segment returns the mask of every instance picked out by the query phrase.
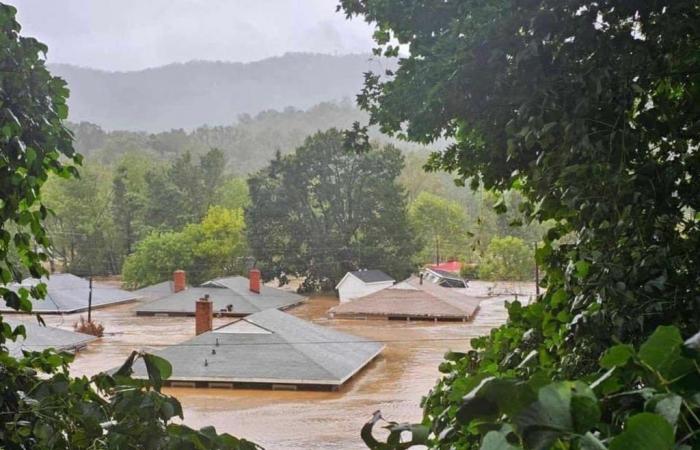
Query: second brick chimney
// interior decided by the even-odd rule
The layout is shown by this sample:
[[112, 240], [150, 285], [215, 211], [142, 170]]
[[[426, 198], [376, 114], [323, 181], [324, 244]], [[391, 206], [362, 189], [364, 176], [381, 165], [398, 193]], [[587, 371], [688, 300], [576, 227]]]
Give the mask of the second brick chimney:
[[249, 289], [253, 292], [259, 294], [261, 287], [261, 273], [259, 269], [254, 268], [249, 270]]
[[186, 272], [183, 270], [175, 270], [173, 273], [173, 292], [176, 293], [182, 291], [186, 289]]
[[212, 330], [213, 326], [213, 304], [208, 295], [204, 296], [196, 301], [195, 318], [195, 326], [196, 336]]

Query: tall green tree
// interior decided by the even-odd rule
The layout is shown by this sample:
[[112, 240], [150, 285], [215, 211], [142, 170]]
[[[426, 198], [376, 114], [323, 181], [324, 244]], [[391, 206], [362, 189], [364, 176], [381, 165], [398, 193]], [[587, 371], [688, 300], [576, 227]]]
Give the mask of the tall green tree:
[[[10, 450], [39, 449], [86, 449], [148, 448], [152, 449], [207, 448], [223, 450], [255, 450], [257, 445], [227, 435], [219, 435], [210, 427], [198, 431], [172, 421], [177, 417], [182, 418], [182, 407], [176, 399], [160, 392], [162, 381], [170, 375], [172, 368], [168, 362], [154, 355], [133, 353], [123, 366], [112, 374], [100, 374], [90, 379], [70, 377], [67, 367], [73, 356], [50, 349], [43, 352], [25, 351], [20, 359], [9, 355], [6, 343], [26, 334], [23, 326], [14, 327], [3, 321], [0, 315], [0, 439], [2, 448]], [[44, 283], [30, 289], [11, 290], [6, 287], [16, 272], [23, 268], [36, 277], [47, 274], [42, 265], [51, 245], [43, 223], [49, 213], [41, 198], [41, 188], [51, 174], [71, 178], [77, 174], [75, 166], [81, 160], [72, 147], [70, 134], [62, 122], [67, 116], [66, 100], [68, 92], [63, 81], [52, 76], [46, 68], [44, 57], [48, 48], [34, 39], [20, 36], [15, 7], [0, 3], [0, 136], [0, 294], [8, 306], [24, 313], [32, 312], [31, 296], [39, 300], [47, 293]], [[148, 380], [143, 381], [131, 379], [131, 367], [138, 356], [142, 357], [148, 369]]]
[[169, 167], [153, 169], [146, 177], [147, 186], [146, 221], [152, 228], [162, 230], [177, 230], [189, 223], [195, 223], [201, 220], [215, 200], [217, 192], [224, 180], [223, 175], [225, 164], [223, 153], [217, 149], [212, 149], [200, 157], [199, 165], [194, 163], [191, 154], [187, 152], [175, 159]]
[[305, 289], [332, 289], [347, 271], [362, 268], [378, 268], [386, 271], [398, 279], [405, 277], [413, 270], [411, 262], [417, 248], [417, 241], [408, 221], [405, 193], [397, 180], [403, 166], [403, 157], [396, 148], [387, 147], [360, 154], [346, 152], [343, 148], [343, 135], [336, 129], [311, 135], [293, 154], [283, 157], [279, 155], [266, 168], [249, 178], [251, 204], [246, 210], [247, 235], [251, 250], [266, 278], [293, 276], [305, 277]]
[[174, 270], [183, 269], [188, 273], [189, 280], [194, 284], [218, 277], [242, 273], [245, 269], [245, 258], [247, 251], [245, 236], [245, 227], [242, 209], [232, 210], [217, 206], [211, 208], [200, 223], [190, 224], [179, 231], [153, 232], [138, 243], [133, 254], [127, 257], [123, 270], [124, 281], [128, 286], [136, 288], [153, 284], [170, 279]]
[[527, 245], [522, 239], [511, 236], [494, 237], [488, 245], [487, 249], [480, 261], [478, 268], [479, 278], [489, 280], [499, 280], [530, 281], [534, 279], [534, 271], [535, 267], [534, 254], [534, 247]]
[[409, 206], [409, 216], [414, 228], [425, 245], [419, 255], [421, 264], [431, 262], [436, 264], [450, 260], [464, 260], [469, 252], [467, 218], [463, 208], [458, 204], [423, 191]]
[[[478, 350], [445, 364], [449, 374], [425, 401], [426, 423], [431, 423], [440, 448], [480, 448], [484, 431], [474, 423], [457, 421], [454, 412], [462, 406], [462, 396], [487, 376], [514, 377], [523, 382], [574, 377], [595, 378], [602, 370], [597, 357], [617, 342], [640, 346], [657, 327], [675, 325], [680, 332], [675, 341], [694, 335], [700, 322], [700, 258], [700, 155], [698, 151], [700, 112], [700, 5], [696, 2], [641, 0], [635, 2], [534, 0], [424, 2], [420, 0], [340, 0], [347, 16], [360, 15], [376, 26], [377, 53], [397, 57], [399, 43], [409, 47], [409, 56], [399, 58], [398, 69], [384, 77], [370, 73], [358, 101], [382, 131], [425, 144], [444, 137], [454, 140], [447, 150], [431, 156], [430, 168], [449, 171], [475, 188], [480, 184], [490, 191], [520, 190], [525, 200], [519, 207], [530, 219], [554, 222], [536, 256], [545, 271], [546, 291], [533, 306], [512, 309], [508, 325], [475, 344]], [[686, 422], [677, 428], [657, 417], [671, 433], [671, 442], [657, 448], [697, 444], [697, 416], [690, 406], [682, 408]], [[603, 418], [639, 417], [638, 404], [611, 402], [604, 407]], [[556, 432], [553, 439], [537, 446], [525, 437], [514, 448], [574, 448], [564, 436]], [[612, 420], [598, 427], [605, 439], [626, 427], [621, 421]], [[614, 379], [636, 399], [642, 397], [637, 379]], [[362, 148], [367, 144], [359, 124], [348, 135], [348, 143]], [[538, 364], [527, 365], [523, 358], [532, 353]], [[523, 424], [508, 418], [509, 427]]]
[[120, 252], [115, 237], [115, 224], [112, 220], [110, 173], [107, 169], [87, 163], [81, 170], [81, 179], [66, 179], [58, 177], [50, 177], [44, 188], [44, 199], [46, 206], [54, 213], [46, 220], [46, 226], [53, 243], [53, 260], [61, 263], [63, 269], [81, 276], [118, 273], [119, 269]]

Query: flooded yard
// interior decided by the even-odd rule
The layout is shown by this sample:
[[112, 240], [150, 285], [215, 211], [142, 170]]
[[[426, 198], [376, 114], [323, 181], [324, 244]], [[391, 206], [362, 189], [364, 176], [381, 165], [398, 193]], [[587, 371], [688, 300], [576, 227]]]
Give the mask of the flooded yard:
[[[469, 348], [469, 339], [488, 333], [490, 329], [504, 322], [506, 314], [502, 300], [489, 299], [482, 302], [480, 311], [472, 323], [334, 320], [326, 318], [326, 311], [338, 303], [337, 299], [328, 297], [313, 297], [289, 313], [318, 324], [385, 343], [385, 351], [338, 392], [323, 392], [168, 388], [167, 392], [179, 398], [184, 408], [186, 424], [195, 427], [213, 425], [219, 430], [250, 439], [269, 449], [364, 449], [359, 434], [360, 428], [375, 410], [381, 410], [386, 418], [397, 421], [417, 421], [421, 418], [420, 399], [434, 384], [439, 375], [437, 368], [447, 350], [463, 351]], [[131, 303], [94, 311], [92, 319], [104, 324], [106, 335], [79, 353], [72, 367], [73, 373], [89, 375], [120, 365], [133, 349], [157, 349], [183, 341], [194, 335], [194, 317], [136, 317], [132, 311], [139, 303]], [[70, 329], [80, 315], [44, 316], [47, 324]], [[532, 293], [532, 286], [499, 287], [506, 292]], [[485, 293], [491, 285], [474, 282], [471, 289], [476, 293]], [[232, 319], [214, 319], [214, 327], [228, 323]]]

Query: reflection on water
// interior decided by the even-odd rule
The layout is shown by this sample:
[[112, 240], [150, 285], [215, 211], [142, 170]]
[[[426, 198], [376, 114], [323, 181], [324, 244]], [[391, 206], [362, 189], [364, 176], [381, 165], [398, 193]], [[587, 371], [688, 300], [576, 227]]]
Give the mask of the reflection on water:
[[[195, 427], [214, 425], [218, 430], [248, 438], [270, 449], [364, 449], [359, 436], [360, 427], [379, 408], [387, 419], [398, 421], [417, 421], [421, 419], [420, 399], [434, 384], [439, 375], [437, 368], [446, 350], [465, 351], [471, 338], [488, 333], [490, 329], [503, 323], [506, 315], [502, 300], [489, 300], [482, 303], [480, 312], [472, 323], [453, 323], [329, 320], [325, 312], [338, 302], [334, 298], [316, 297], [288, 312], [321, 325], [386, 342], [386, 348], [382, 355], [368, 366], [338, 392], [312, 392], [171, 388], [167, 392], [178, 397], [183, 404], [186, 424]], [[106, 335], [80, 353], [72, 366], [73, 373], [89, 375], [120, 365], [133, 349], [156, 349], [185, 340], [194, 335], [194, 318], [172, 317], [136, 317], [132, 311], [137, 305], [131, 304], [93, 311], [93, 319], [104, 324]], [[46, 323], [70, 329], [80, 315], [45, 316]], [[227, 323], [231, 319], [215, 319], [215, 327]]]

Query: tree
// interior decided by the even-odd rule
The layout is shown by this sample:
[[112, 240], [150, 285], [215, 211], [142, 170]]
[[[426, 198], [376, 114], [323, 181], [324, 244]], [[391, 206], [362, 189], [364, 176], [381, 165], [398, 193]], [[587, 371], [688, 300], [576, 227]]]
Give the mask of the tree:
[[304, 288], [331, 290], [348, 270], [373, 267], [383, 269], [398, 279], [407, 276], [413, 269], [411, 261], [417, 248], [416, 239], [407, 220], [405, 193], [396, 180], [403, 166], [403, 157], [396, 148], [387, 147], [360, 154], [345, 152], [343, 148], [343, 134], [334, 129], [312, 135], [293, 154], [283, 157], [278, 154], [268, 167], [248, 178], [251, 202], [246, 212], [248, 242], [258, 265], [267, 279], [278, 277], [285, 283], [287, 276], [305, 277]]
[[433, 262], [437, 264], [449, 260], [463, 260], [468, 252], [467, 231], [467, 216], [458, 204], [423, 191], [409, 206], [409, 216], [414, 228], [425, 244], [420, 256], [420, 263]]
[[[219, 435], [210, 427], [198, 431], [172, 421], [177, 417], [182, 418], [182, 408], [177, 400], [160, 392], [162, 381], [170, 375], [172, 368], [168, 362], [154, 355], [134, 353], [113, 375], [101, 374], [91, 378], [70, 378], [67, 367], [73, 356], [50, 349], [43, 352], [24, 351], [23, 357], [17, 359], [9, 355], [6, 343], [26, 334], [23, 326], [12, 327], [0, 317], [0, 432], [3, 448], [10, 450], [37, 449], [92, 449], [147, 448], [151, 449], [208, 448], [223, 450], [255, 450], [257, 445], [225, 434]], [[51, 174], [68, 178], [75, 177], [81, 160], [72, 147], [70, 134], [63, 124], [67, 114], [65, 83], [47, 72], [44, 56], [48, 48], [34, 39], [20, 36], [14, 7], [0, 3], [0, 177], [0, 294], [8, 306], [20, 312], [32, 313], [30, 296], [39, 299], [46, 295], [46, 285], [41, 283], [31, 289], [21, 288], [15, 291], [6, 287], [16, 273], [26, 270], [36, 278], [46, 274], [43, 263], [51, 246], [43, 221], [50, 214], [41, 197], [41, 189]], [[148, 370], [148, 380], [135, 380], [130, 377], [132, 365], [137, 358], [143, 358]]]
[[243, 209], [250, 205], [250, 197], [247, 184], [245, 178], [231, 177], [224, 182], [218, 190], [216, 197], [215, 204], [230, 209]]
[[478, 268], [479, 278], [489, 280], [501, 280], [522, 281], [534, 279], [534, 247], [529, 247], [522, 239], [511, 236], [500, 237], [494, 237], [489, 244], [485, 253], [481, 259]]
[[82, 276], [119, 273], [119, 250], [116, 245], [114, 224], [111, 212], [111, 199], [110, 172], [100, 167], [88, 164], [84, 166], [79, 179], [66, 179], [54, 176], [49, 179], [44, 187], [44, 202], [53, 214], [46, 220], [46, 227], [53, 244], [53, 257], [61, 260], [66, 271]]
[[217, 192], [223, 181], [223, 172], [225, 165], [223, 153], [217, 149], [211, 149], [201, 157], [198, 166], [193, 163], [191, 154], [187, 152], [175, 159], [169, 167], [156, 169], [148, 173], [146, 178], [147, 188], [146, 221], [152, 228], [160, 230], [177, 230], [189, 223], [194, 223], [200, 221], [215, 200]]
[[187, 225], [182, 231], [159, 232], [155, 230], [138, 244], [134, 253], [127, 257], [123, 270], [124, 283], [132, 287], [140, 287], [160, 282], [171, 278], [173, 270], [182, 269], [187, 271], [190, 281], [195, 284], [217, 277], [241, 273], [244, 269], [244, 259], [247, 249], [245, 238], [245, 228], [242, 209], [230, 210], [220, 207], [212, 207], [200, 223]]
[[[595, 379], [603, 372], [597, 357], [618, 342], [639, 347], [657, 328], [676, 325], [680, 339], [692, 337], [700, 320], [700, 261], [696, 255], [700, 244], [700, 163], [698, 152], [700, 84], [700, 8], [696, 2], [547, 0], [486, 2], [426, 2], [418, 0], [341, 0], [341, 6], [349, 16], [359, 14], [376, 26], [377, 53], [396, 57], [400, 43], [409, 47], [411, 56], [399, 58], [398, 69], [386, 77], [369, 74], [358, 102], [384, 132], [425, 144], [440, 138], [454, 139], [448, 150], [432, 156], [429, 165], [433, 170], [447, 170], [476, 189], [480, 183], [489, 191], [519, 190], [524, 200], [519, 207], [530, 219], [554, 222], [536, 256], [545, 273], [546, 292], [532, 305], [510, 309], [509, 324], [474, 344], [475, 352], [455, 357], [443, 367], [448, 373], [423, 404], [437, 447], [479, 448], [490, 426], [519, 426], [513, 415], [497, 424], [490, 418], [483, 427], [457, 420], [452, 414], [469, 403], [460, 399], [487, 377], [512, 378], [524, 383], [572, 378]], [[595, 423], [605, 442], [625, 429], [624, 423], [609, 418], [640, 416], [644, 382], [616, 378], [625, 393], [640, 402], [620, 404], [606, 397], [601, 423]], [[671, 429], [671, 443], [657, 448], [697, 444], [697, 416], [690, 406], [682, 408], [683, 422], [678, 428], [664, 418], [653, 433]], [[362, 150], [368, 141], [359, 123], [347, 135], [347, 143]], [[556, 432], [554, 440], [538, 447], [581, 448]], [[537, 447], [523, 435], [523, 440], [502, 445]], [[507, 206], [499, 200], [494, 206], [502, 210]]]

